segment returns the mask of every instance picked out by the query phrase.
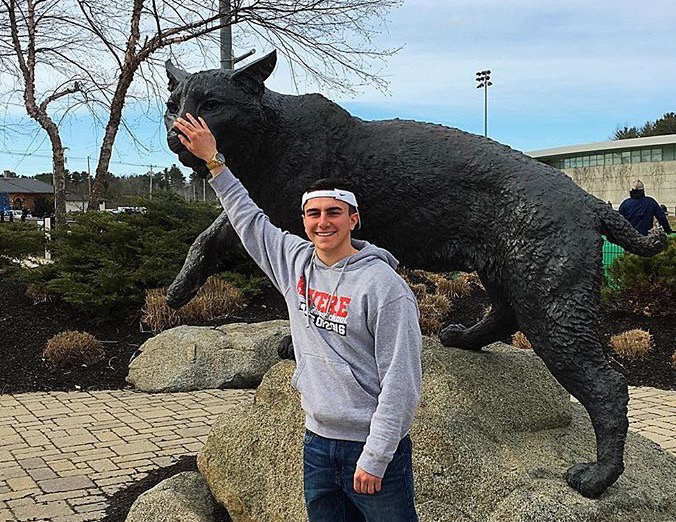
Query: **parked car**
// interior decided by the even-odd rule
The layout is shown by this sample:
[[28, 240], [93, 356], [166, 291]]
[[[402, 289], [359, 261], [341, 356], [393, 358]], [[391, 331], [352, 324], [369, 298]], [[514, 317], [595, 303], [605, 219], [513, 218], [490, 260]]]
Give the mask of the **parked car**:
[[145, 207], [139, 207], [123, 206], [116, 209], [110, 209], [112, 210], [106, 209], [107, 210], [114, 214], [143, 214], [147, 211]]
[[16, 221], [21, 219], [22, 212], [21, 210], [9, 209], [5, 209], [4, 212], [4, 217], [7, 222], [9, 219], [9, 215], [11, 214], [13, 215], [13, 219]]

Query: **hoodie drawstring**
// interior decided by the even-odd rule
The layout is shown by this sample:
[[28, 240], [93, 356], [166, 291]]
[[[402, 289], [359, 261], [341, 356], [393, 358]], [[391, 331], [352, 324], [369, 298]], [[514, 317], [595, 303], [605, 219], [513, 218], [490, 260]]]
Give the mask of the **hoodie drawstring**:
[[[310, 284], [309, 281], [309, 271], [312, 270], [312, 266], [315, 262], [316, 256], [316, 251], [313, 251], [307, 276], [305, 274], [305, 270], [303, 273], [305, 280], [305, 306], [306, 328], [310, 328], [310, 312], [309, 289]], [[348, 255], [341, 269], [337, 280], [333, 290], [330, 295], [327, 304], [326, 312], [322, 315], [326, 321], [330, 312], [332, 301], [334, 297], [337, 297], [337, 291], [345, 270], [351, 258]]]

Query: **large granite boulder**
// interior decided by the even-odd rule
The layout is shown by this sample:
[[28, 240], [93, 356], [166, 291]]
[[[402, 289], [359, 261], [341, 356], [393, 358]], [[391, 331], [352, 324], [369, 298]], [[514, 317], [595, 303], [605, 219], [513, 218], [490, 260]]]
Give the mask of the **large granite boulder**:
[[[645, 438], [630, 432], [627, 443], [625, 474], [597, 500], [585, 498], [569, 487], [563, 478], [564, 471], [574, 463], [594, 459], [594, 434], [587, 415], [580, 405], [574, 404], [534, 354], [497, 344], [480, 353], [446, 348], [426, 338], [423, 350], [423, 396], [411, 434], [414, 446], [414, 469], [417, 505], [421, 522], [624, 522], [631, 519], [646, 522], [672, 522], [676, 520], [676, 459]], [[254, 405], [242, 405], [217, 420], [198, 459], [198, 465], [216, 499], [226, 506], [234, 522], [304, 522], [305, 515], [302, 492], [302, 449], [303, 417], [298, 394], [289, 386], [295, 363], [286, 360], [270, 369], [257, 390]]]
[[141, 494], [133, 504], [126, 518], [126, 522], [165, 522], [169, 521], [192, 522], [228, 522], [220, 516], [221, 509], [214, 500], [210, 492], [206, 481], [200, 473], [193, 471], [180, 473], [161, 482], [151, 489]]
[[280, 340], [290, 332], [287, 320], [278, 320], [252, 324], [239, 323], [213, 327], [179, 326], [163, 332], [145, 342], [140, 348], [141, 354], [130, 363], [127, 381], [139, 390], [147, 392], [172, 392], [222, 388], [248, 388], [257, 386], [266, 372], [280, 360], [277, 350]]

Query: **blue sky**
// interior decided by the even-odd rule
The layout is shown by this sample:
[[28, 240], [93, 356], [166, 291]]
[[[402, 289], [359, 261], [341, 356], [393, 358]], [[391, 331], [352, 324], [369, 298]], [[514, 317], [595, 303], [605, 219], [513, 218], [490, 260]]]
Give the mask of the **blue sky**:
[[[618, 125], [637, 125], [676, 109], [674, 96], [676, 43], [673, 28], [676, 23], [676, 3], [666, 0], [645, 0], [641, 2], [554, 0], [407, 0], [402, 7], [390, 13], [387, 28], [375, 42], [384, 47], [405, 46], [398, 54], [389, 59], [382, 73], [390, 83], [388, 95], [368, 87], [351, 99], [329, 91], [323, 93], [363, 119], [405, 118], [444, 124], [479, 134], [483, 133], [483, 93], [475, 87], [475, 71], [490, 68], [494, 85], [489, 89], [488, 130], [491, 138], [524, 151], [588, 142], [607, 141]], [[119, 174], [146, 173], [150, 164], [163, 167], [176, 161], [165, 145], [160, 111], [147, 114], [132, 107], [125, 113], [136, 134], [149, 150], [139, 150], [125, 132], [119, 135], [110, 171]], [[44, 134], [15, 111], [0, 117], [0, 170], [8, 169], [28, 175], [51, 170], [50, 149]], [[71, 170], [86, 170], [86, 157], [91, 156], [93, 170], [103, 128], [83, 115], [76, 115], [63, 122], [63, 135]], [[268, 82], [268, 87], [279, 92], [294, 93], [287, 68], [282, 64]], [[317, 87], [309, 84], [304, 92], [317, 92]], [[258, 56], [271, 49], [258, 48]]]

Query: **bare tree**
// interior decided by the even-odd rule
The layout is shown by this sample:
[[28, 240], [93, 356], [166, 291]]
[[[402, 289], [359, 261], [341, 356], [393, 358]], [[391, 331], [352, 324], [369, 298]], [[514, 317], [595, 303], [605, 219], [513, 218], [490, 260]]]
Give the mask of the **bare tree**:
[[90, 202], [91, 209], [100, 197], [102, 175], [108, 171], [113, 145], [122, 121], [122, 112], [135, 76], [140, 72], [149, 90], [157, 89], [157, 62], [155, 56], [159, 50], [193, 41], [200, 45], [200, 37], [213, 35], [224, 26], [235, 25], [248, 36], [276, 47], [294, 64], [299, 65], [321, 83], [349, 90], [351, 84], [347, 78], [355, 76], [361, 81], [383, 87], [384, 83], [378, 74], [370, 72], [366, 66], [371, 59], [386, 57], [394, 51], [370, 48], [370, 42], [375, 29], [369, 20], [380, 20], [388, 10], [400, 4], [400, 0], [235, 0], [227, 18], [219, 16], [217, 0], [205, 3], [200, 0], [136, 0], [132, 2], [115, 0], [76, 0], [86, 24], [86, 29], [109, 53], [117, 68], [117, 83], [109, 99], [109, 115], [101, 147]]
[[[46, 132], [51, 142], [53, 167], [53, 181], [55, 193], [55, 211], [57, 223], [65, 223], [65, 163], [64, 150], [57, 123], [49, 112], [52, 106], [82, 91], [82, 77], [77, 73], [65, 73], [69, 68], [58, 56], [50, 60], [50, 53], [61, 46], [73, 49], [83, 48], [86, 42], [74, 31], [59, 22], [64, 15], [64, 6], [53, 0], [0, 0], [0, 71], [18, 82], [17, 90], [21, 92], [26, 111]], [[57, 112], [65, 113], [82, 101], [69, 99]], [[41, 83], [47, 76], [51, 76], [50, 87], [39, 94]]]
[[[110, 164], [114, 143], [121, 126], [126, 126], [122, 109], [132, 100], [163, 97], [166, 82], [162, 64], [168, 53], [185, 52], [203, 56], [218, 48], [213, 42], [221, 28], [230, 25], [236, 28], [238, 41], [276, 48], [289, 63], [295, 79], [299, 69], [322, 85], [344, 91], [352, 91], [356, 85], [370, 84], [384, 90], [386, 84], [374, 64], [392, 54], [397, 49], [377, 49], [372, 42], [387, 12], [401, 4], [403, 0], [233, 0], [228, 18], [220, 17], [217, 0], [1, 0], [6, 10], [18, 11], [36, 27], [44, 22], [45, 16], [31, 18], [25, 14], [39, 6], [49, 14], [50, 23], [57, 27], [49, 33], [52, 39], [41, 53], [63, 65], [78, 82], [65, 83], [58, 93], [77, 87], [92, 114], [105, 127], [89, 203], [89, 209], [96, 209]], [[63, 152], [63, 147], [52, 140], [52, 150]], [[30, 40], [31, 28], [18, 37]], [[50, 135], [58, 136], [58, 128], [51, 126]], [[30, 75], [25, 83], [32, 85]]]

